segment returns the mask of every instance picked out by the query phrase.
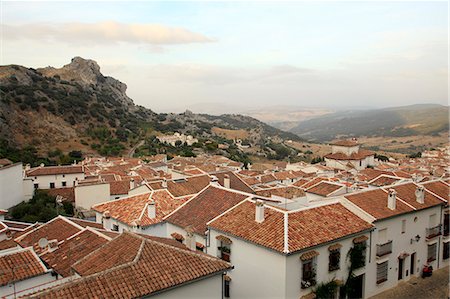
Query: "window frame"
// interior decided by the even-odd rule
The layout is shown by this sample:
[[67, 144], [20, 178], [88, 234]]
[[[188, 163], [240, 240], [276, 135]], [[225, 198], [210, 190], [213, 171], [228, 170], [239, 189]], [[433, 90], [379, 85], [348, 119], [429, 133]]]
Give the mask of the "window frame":
[[[377, 263], [376, 274], [376, 284], [380, 284], [388, 280], [389, 264], [389, 260], [386, 260], [386, 261], [379, 263]], [[384, 274], [383, 275], [383, 277], [381, 277], [380, 273]], [[382, 267], [384, 268], [381, 268]]]
[[329, 258], [328, 271], [330, 272], [335, 271], [340, 269], [340, 255], [341, 257], [340, 251], [340, 247], [339, 249], [331, 250], [329, 253]]
[[317, 282], [316, 275], [317, 277], [316, 257], [306, 260], [302, 261], [301, 283], [301, 287], [302, 289], [306, 289], [311, 287], [317, 284]]

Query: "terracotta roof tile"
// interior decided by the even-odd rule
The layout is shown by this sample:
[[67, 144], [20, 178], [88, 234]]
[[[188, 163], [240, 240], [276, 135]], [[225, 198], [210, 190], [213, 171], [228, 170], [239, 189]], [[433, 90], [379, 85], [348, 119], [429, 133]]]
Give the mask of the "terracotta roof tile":
[[212, 173], [212, 175], [216, 176], [220, 185], [224, 186], [224, 179], [226, 175], [228, 175], [230, 180], [230, 188], [232, 189], [241, 191], [249, 193], [254, 193], [254, 190], [245, 182], [238, 176], [234, 173], [230, 171], [226, 171], [228, 172], [220, 172]]
[[9, 252], [4, 254], [0, 254], [0, 287], [5, 286], [10, 283], [17, 281], [24, 280], [36, 276], [44, 274], [48, 271], [47, 270], [42, 263], [38, 257], [33, 253], [31, 249], [26, 249], [24, 250]]
[[340, 140], [329, 144], [339, 146], [351, 147], [359, 145], [357, 144], [359, 143], [355, 140]]
[[166, 219], [167, 221], [183, 228], [190, 226], [192, 227], [193, 231], [201, 235], [205, 234], [206, 228], [206, 223], [249, 196], [244, 194], [243, 194], [210, 185], [210, 186], [187, 202], [186, 204], [176, 211]]
[[343, 153], [337, 152], [339, 153], [331, 153], [324, 156], [324, 158], [332, 159], [337, 160], [360, 160], [366, 158], [366, 157], [374, 155], [375, 153], [372, 151], [361, 149], [357, 152], [359, 153], [353, 153], [349, 155], [347, 155]]
[[203, 189], [209, 184], [211, 179], [208, 175], [202, 175], [200, 176], [194, 176], [190, 177], [180, 180], [173, 180], [167, 181], [167, 189], [174, 197], [178, 197], [195, 194], [199, 192]]
[[62, 188], [46, 189], [47, 193], [52, 196], [59, 196], [63, 197], [63, 200], [71, 202], [75, 202], [75, 197], [74, 188], [72, 187], [68, 187], [66, 188]]
[[322, 181], [322, 182], [307, 189], [306, 192], [312, 193], [315, 194], [326, 197], [337, 191], [342, 188], [344, 188], [344, 186], [324, 181]]
[[282, 186], [284, 187], [279, 187], [266, 189], [262, 190], [258, 190], [254, 193], [257, 195], [266, 197], [277, 196], [289, 199], [291, 199], [305, 196], [305, 192], [301, 189], [297, 187], [293, 186]]
[[442, 204], [443, 203], [440, 199], [429, 192], [425, 190], [424, 204], [419, 203], [417, 202], [415, 193], [418, 185], [411, 183], [407, 183], [405, 184], [397, 185], [391, 188], [397, 192], [397, 197], [406, 202], [418, 210]]
[[120, 180], [118, 181], [113, 181], [109, 182], [110, 186], [110, 194], [113, 195], [121, 195], [128, 194], [128, 193], [130, 189], [130, 180]]
[[[184, 250], [140, 237], [127, 233], [125, 233], [111, 241], [86, 258], [85, 264], [94, 264], [100, 261], [104, 266], [95, 268], [110, 270], [87, 276], [61, 285], [48, 290], [39, 292], [29, 297], [33, 298], [133, 298], [142, 297], [196, 280], [209, 275], [218, 274], [230, 269], [231, 265], [223, 261], [198, 252]], [[124, 246], [133, 254], [129, 254], [128, 263], [120, 262], [122, 266], [110, 267], [112, 263], [103, 256], [117, 256], [116, 249], [121, 250]]]
[[423, 184], [424, 188], [432, 192], [448, 202], [449, 201], [450, 193], [450, 186], [442, 181], [435, 181], [431, 182], [428, 182]]
[[52, 166], [38, 167], [27, 171], [27, 176], [36, 176], [49, 175], [68, 174], [72, 174], [83, 173], [83, 166], [79, 165], [74, 166], [72, 165], [70, 166]]

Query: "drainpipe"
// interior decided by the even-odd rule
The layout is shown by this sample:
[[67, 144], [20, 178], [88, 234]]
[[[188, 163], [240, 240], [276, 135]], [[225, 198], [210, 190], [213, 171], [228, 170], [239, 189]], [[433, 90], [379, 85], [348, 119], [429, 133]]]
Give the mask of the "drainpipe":
[[369, 263], [371, 263], [371, 259], [372, 245], [372, 229], [370, 232], [369, 250]]
[[221, 284], [221, 298], [224, 299], [224, 278], [225, 274], [223, 271], [221, 277], [222, 277]]

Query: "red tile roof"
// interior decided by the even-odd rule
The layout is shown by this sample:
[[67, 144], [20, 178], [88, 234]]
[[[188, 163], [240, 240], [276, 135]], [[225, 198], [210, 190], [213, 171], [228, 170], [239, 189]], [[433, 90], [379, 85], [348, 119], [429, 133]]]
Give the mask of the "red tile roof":
[[8, 252], [0, 255], [0, 287], [5, 286], [11, 283], [31, 278], [40, 275], [44, 274], [48, 271], [37, 256], [33, 252], [31, 249], [25, 249], [20, 251]]
[[339, 146], [351, 147], [359, 145], [357, 144], [359, 143], [355, 140], [340, 140], [329, 144]]
[[[362, 232], [371, 229], [373, 226], [357, 216], [340, 204], [333, 204], [295, 211], [288, 212], [266, 206], [264, 209], [264, 221], [260, 223], [255, 221], [255, 213], [256, 209], [254, 201], [246, 200], [210, 223], [209, 227], [238, 237], [279, 252], [291, 253], [347, 236]], [[285, 221], [287, 221], [288, 228], [287, 235], [287, 249], [285, 246]]]
[[79, 165], [72, 165], [68, 166], [52, 166], [38, 167], [27, 171], [27, 176], [36, 176], [49, 175], [68, 174], [72, 174], [83, 173], [83, 166]]
[[326, 197], [337, 191], [342, 188], [344, 188], [344, 186], [332, 183], [325, 181], [323, 181], [307, 189], [306, 192], [312, 193], [315, 194]]
[[169, 222], [183, 228], [189, 227], [190, 225], [194, 232], [202, 235], [206, 232], [206, 223], [227, 210], [245, 199], [248, 195], [230, 190], [211, 185], [196, 196], [194, 197], [168, 217], [165, 219]]
[[[79, 270], [84, 266], [89, 266], [83, 273], [95, 273], [96, 270], [107, 269], [109, 270], [84, 277], [29, 296], [33, 298], [135, 298], [142, 297], [170, 289], [195, 280], [221, 273], [230, 269], [231, 265], [223, 261], [198, 252], [181, 249], [137, 236], [129, 233], [124, 233], [99, 249], [74, 266]], [[118, 257], [126, 254], [128, 258], [116, 263], [104, 257]], [[117, 255], [118, 250], [123, 255]]]
[[349, 155], [343, 153], [337, 152], [339, 153], [331, 153], [324, 156], [324, 158], [326, 158], [336, 160], [360, 160], [366, 158], [366, 157], [374, 155], [375, 153], [372, 151], [361, 149], [356, 153], [353, 153]]
[[228, 175], [230, 180], [230, 188], [232, 189], [241, 191], [249, 193], [254, 193], [254, 190], [238, 176], [234, 173], [230, 171], [226, 171], [228, 172], [220, 172], [212, 173], [212, 175], [216, 176], [218, 179], [219, 184], [224, 187], [224, 179], [226, 175]]
[[435, 181], [431, 182], [427, 182], [422, 185], [429, 191], [437, 195], [443, 199], [444, 200], [448, 202], [450, 197], [450, 186], [443, 181]]
[[392, 210], [387, 207], [388, 199], [388, 192], [382, 189], [377, 189], [373, 190], [367, 191], [364, 192], [346, 195], [345, 196], [348, 200], [378, 220], [406, 213], [413, 211], [411, 207], [399, 200], [396, 201], [396, 209]]
[[101, 223], [97, 223], [92, 221], [76, 218], [70, 217], [66, 217], [66, 218], [84, 228], [88, 227], [100, 229], [103, 229], [103, 225]]
[[389, 176], [382, 174], [384, 175], [381, 175], [369, 182], [370, 185], [381, 187], [382, 186], [386, 186], [394, 184], [397, 182], [398, 182], [402, 179], [401, 178]]
[[92, 229], [85, 229], [69, 238], [59, 245], [57, 249], [51, 252], [44, 253], [41, 257], [41, 259], [61, 276], [66, 277], [73, 275], [71, 271], [72, 265], [89, 254], [108, 242], [110, 238]]
[[27, 247], [32, 246], [35, 251], [39, 254], [46, 250], [46, 248], [42, 249], [39, 247], [38, 243], [41, 238], [46, 238], [48, 241], [57, 239], [55, 240], [61, 241], [66, 239], [78, 232], [82, 230], [82, 227], [61, 216], [59, 216], [46, 223], [16, 238], [15, 237], [15, 241], [23, 247]]
[[439, 205], [443, 203], [440, 199], [431, 193], [425, 190], [425, 196], [423, 204], [417, 202], [415, 193], [418, 186], [414, 183], [407, 183], [405, 184], [397, 185], [392, 187], [397, 193], [397, 197], [409, 204], [418, 210], [434, 206]]
[[130, 189], [130, 180], [121, 180], [117, 181], [113, 181], [109, 182], [110, 186], [110, 195], [123, 195], [128, 194], [128, 193]]
[[46, 189], [47, 193], [50, 195], [55, 197], [59, 195], [59, 196], [63, 197], [63, 200], [71, 202], [75, 202], [75, 195], [74, 188], [72, 187], [68, 187], [66, 188], [62, 188]]
[[305, 192], [301, 189], [297, 187], [293, 186], [282, 186], [284, 187], [280, 187], [270, 188], [262, 190], [258, 190], [254, 193], [257, 195], [266, 197], [277, 196], [289, 199], [291, 199], [305, 196]]
[[[109, 210], [111, 217], [121, 222], [131, 226], [138, 225], [143, 226], [147, 226], [161, 222], [163, 218], [172, 212], [186, 201], [190, 197], [174, 198], [164, 189], [123, 198], [118, 200], [110, 201], [93, 206], [92, 209], [97, 212], [102, 213]], [[155, 202], [155, 209], [156, 213], [155, 218], [150, 218], [147, 211], [148, 202], [149, 203], [153, 201]]]
[[167, 188], [170, 193], [175, 197], [180, 197], [188, 195], [192, 195], [197, 193], [204, 189], [209, 184], [211, 180], [208, 175], [202, 175], [200, 176], [194, 176], [183, 179], [177, 180], [171, 180], [167, 181]]

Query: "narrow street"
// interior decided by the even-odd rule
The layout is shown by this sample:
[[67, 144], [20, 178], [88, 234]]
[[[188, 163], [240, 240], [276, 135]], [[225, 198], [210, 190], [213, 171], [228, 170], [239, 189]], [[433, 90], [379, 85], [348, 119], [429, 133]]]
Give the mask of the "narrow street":
[[433, 271], [433, 276], [424, 279], [420, 277], [414, 277], [407, 281], [398, 283], [398, 286], [388, 290], [370, 298], [371, 299], [407, 299], [411, 298], [418, 299], [445, 299], [449, 298], [449, 267]]
[[143, 145], [145, 141], [146, 140], [142, 140], [140, 141], [134, 146], [130, 149], [128, 153], [128, 157], [132, 158], [137, 148]]

